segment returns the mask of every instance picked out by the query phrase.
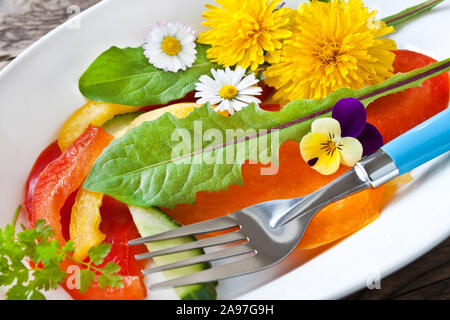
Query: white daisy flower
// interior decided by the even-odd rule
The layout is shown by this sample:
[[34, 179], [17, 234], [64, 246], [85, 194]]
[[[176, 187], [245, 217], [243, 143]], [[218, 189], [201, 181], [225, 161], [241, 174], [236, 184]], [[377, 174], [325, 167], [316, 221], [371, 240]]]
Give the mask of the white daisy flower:
[[242, 109], [244, 107], [253, 102], [258, 103], [262, 103], [259, 99], [253, 96], [261, 94], [262, 90], [259, 86], [254, 86], [258, 81], [253, 74], [245, 76], [245, 70], [238, 66], [233, 72], [228, 66], [224, 70], [222, 69], [217, 70], [211, 69], [212, 77], [206, 75], [202, 75], [196, 85], [196, 90], [195, 97], [198, 98], [197, 103], [202, 104], [209, 102], [211, 105], [215, 105], [214, 111], [227, 111], [231, 114]]
[[167, 71], [176, 72], [180, 70], [185, 70], [192, 66], [192, 65], [196, 59], [196, 35], [194, 30], [188, 26], [180, 23], [167, 23], [163, 21], [159, 21], [153, 29], [151, 29], [149, 34], [143, 47], [145, 56], [148, 58], [150, 63], [157, 68]]

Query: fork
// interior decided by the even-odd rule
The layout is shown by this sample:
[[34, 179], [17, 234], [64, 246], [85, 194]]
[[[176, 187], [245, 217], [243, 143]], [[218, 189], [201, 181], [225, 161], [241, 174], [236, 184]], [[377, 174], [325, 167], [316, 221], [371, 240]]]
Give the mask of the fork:
[[191, 236], [224, 230], [229, 231], [223, 234], [169, 248], [137, 255], [136, 259], [140, 260], [187, 250], [211, 247], [229, 244], [227, 247], [198, 256], [143, 270], [143, 274], [153, 273], [195, 264], [215, 261], [232, 257], [236, 260], [191, 274], [151, 285], [152, 289], [183, 286], [196, 283], [211, 282], [252, 273], [271, 267], [286, 258], [295, 248], [301, 239], [310, 221], [322, 208], [331, 203], [353, 194], [369, 188], [375, 188], [450, 150], [450, 109], [446, 109], [437, 115], [393, 140], [374, 153], [360, 160], [352, 169], [322, 188], [308, 195], [292, 199], [270, 201], [254, 205], [222, 217], [193, 224], [158, 234], [129, 241], [130, 246], [185, 236]]

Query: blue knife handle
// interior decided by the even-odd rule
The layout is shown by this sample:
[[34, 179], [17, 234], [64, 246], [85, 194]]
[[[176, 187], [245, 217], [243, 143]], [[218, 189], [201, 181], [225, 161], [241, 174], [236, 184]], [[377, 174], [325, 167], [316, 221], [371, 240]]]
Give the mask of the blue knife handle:
[[399, 170], [399, 174], [403, 174], [440, 155], [450, 150], [450, 107], [443, 111], [388, 143], [381, 148], [390, 156]]

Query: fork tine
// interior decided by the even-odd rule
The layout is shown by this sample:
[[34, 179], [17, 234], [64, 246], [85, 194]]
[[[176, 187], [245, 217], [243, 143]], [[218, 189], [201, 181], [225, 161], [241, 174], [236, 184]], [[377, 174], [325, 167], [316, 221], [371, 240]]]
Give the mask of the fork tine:
[[129, 245], [135, 245], [144, 244], [150, 242], [164, 240], [186, 236], [211, 232], [218, 231], [235, 227], [239, 226], [237, 222], [233, 219], [231, 215], [221, 217], [185, 226], [172, 230], [164, 232], [158, 234], [129, 241]]
[[185, 276], [166, 281], [161, 282], [154, 284], [150, 284], [150, 289], [159, 289], [169, 287], [176, 287], [199, 283], [212, 282], [227, 278], [239, 276], [249, 273], [255, 272], [266, 268], [271, 265], [263, 262], [256, 253], [256, 255], [230, 263], [215, 267]]
[[165, 255], [183, 251], [208, 247], [224, 244], [240, 240], [247, 239], [240, 231], [236, 231], [230, 233], [196, 241], [187, 243], [172, 247], [156, 251], [139, 254], [135, 256], [136, 260], [142, 260], [162, 255]]
[[245, 244], [233, 246], [229, 248], [223, 249], [216, 252], [205, 254], [191, 258], [186, 259], [182, 260], [172, 263], [160, 266], [148, 268], [142, 271], [142, 275], [164, 271], [171, 269], [182, 267], [194, 264], [208, 262], [231, 257], [237, 256], [243, 254], [249, 253], [256, 250], [252, 249], [247, 243]]

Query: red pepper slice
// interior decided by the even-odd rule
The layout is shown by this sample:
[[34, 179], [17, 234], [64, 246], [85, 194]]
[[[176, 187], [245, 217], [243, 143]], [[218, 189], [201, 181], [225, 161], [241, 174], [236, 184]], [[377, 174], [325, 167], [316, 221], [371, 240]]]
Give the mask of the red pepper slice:
[[120, 288], [110, 288], [102, 289], [97, 283], [93, 283], [92, 287], [89, 288], [85, 293], [81, 294], [79, 290], [70, 290], [66, 289], [73, 299], [78, 300], [143, 300], [146, 295], [146, 289], [141, 277], [135, 276], [124, 276], [123, 279], [124, 285]]
[[[99, 154], [112, 138], [100, 128], [91, 127], [62, 154], [56, 142], [47, 147], [38, 158], [31, 171], [26, 186], [26, 194], [24, 204], [28, 208], [30, 220], [33, 224], [39, 217], [35, 214], [40, 212], [40, 217], [56, 222], [58, 218], [63, 238], [67, 239], [71, 208], [74, 202], [74, 197], [76, 190], [81, 184]], [[124, 286], [120, 288], [108, 288], [104, 290], [96, 283], [82, 295], [78, 289], [69, 289], [65, 282], [63, 286], [74, 299], [102, 300], [109, 299], [117, 300], [126, 299], [132, 299], [143, 300], [146, 295], [146, 289], [141, 272], [146, 261], [135, 261], [134, 255], [145, 251], [145, 246], [128, 246], [128, 240], [140, 237], [127, 206], [109, 197], [105, 197], [101, 208], [102, 220], [101, 230], [107, 235], [106, 242], [113, 244], [111, 250], [103, 264], [113, 261], [122, 267], [120, 273], [124, 278]], [[38, 204], [37, 200], [33, 200], [36, 190], [36, 195], [40, 194], [40, 203], [44, 203], [50, 208], [56, 208], [61, 206], [59, 210], [55, 209], [51, 211], [33, 211], [32, 204]], [[51, 186], [44, 186], [43, 181], [52, 182], [54, 193], [48, 193], [46, 200], [44, 196], [46, 190], [52, 190]], [[72, 261], [67, 260], [62, 265], [63, 271], [70, 265], [75, 265]], [[59, 173], [60, 180], [49, 179], [55, 173]], [[77, 183], [68, 180], [72, 177], [78, 179]], [[61, 181], [60, 185], [55, 185], [54, 181]], [[48, 218], [45, 213], [49, 214]]]
[[118, 201], [111, 197], [105, 195], [100, 210], [102, 218], [100, 229], [106, 236], [105, 242], [112, 244], [111, 251], [105, 259], [104, 265], [110, 261], [114, 262], [121, 266], [120, 274], [127, 276], [134, 276], [141, 275], [141, 271], [145, 266], [147, 261], [137, 261], [134, 255], [147, 252], [145, 245], [135, 246], [129, 246], [127, 241], [141, 237], [135, 225], [127, 205]]
[[101, 230], [106, 236], [105, 242], [110, 243], [112, 246], [108, 255], [99, 267], [103, 267], [106, 263], [111, 262], [118, 264], [122, 269], [118, 272], [123, 276], [124, 282], [124, 286], [120, 288], [108, 288], [104, 290], [96, 283], [86, 292], [82, 294], [76, 289], [70, 289], [64, 285], [65, 290], [75, 299], [80, 300], [143, 300], [146, 296], [146, 288], [141, 271], [145, 267], [146, 261], [138, 261], [134, 258], [136, 254], [146, 252], [145, 246], [129, 246], [127, 241], [140, 237], [128, 208], [126, 205], [108, 196], [104, 196], [102, 205], [100, 209], [102, 220], [100, 227]]
[[41, 172], [53, 161], [61, 155], [61, 151], [58, 145], [57, 140], [51, 144], [44, 150], [40, 154], [32, 168], [28, 177], [25, 188], [25, 198], [24, 205], [29, 215], [29, 220], [31, 220], [32, 199], [33, 199], [35, 188]]
[[55, 238], [61, 244], [66, 242], [62, 234], [61, 219], [60, 211], [69, 196], [80, 187], [87, 176], [93, 164], [102, 151], [111, 141], [114, 138], [101, 128], [90, 126], [83, 133], [73, 144], [56, 159], [45, 167], [40, 175], [35, 187], [31, 210], [31, 224], [33, 227], [38, 219], [43, 219], [55, 230]]
[[[367, 107], [367, 122], [375, 125], [382, 135], [385, 144], [405, 132], [411, 129], [440, 112], [448, 107], [449, 99], [449, 73], [442, 73], [423, 82], [421, 86], [408, 89], [402, 92], [385, 96], [376, 100]], [[428, 65], [436, 60], [420, 53], [406, 50], [395, 50], [396, 57], [394, 63], [394, 73], [407, 72]]]

